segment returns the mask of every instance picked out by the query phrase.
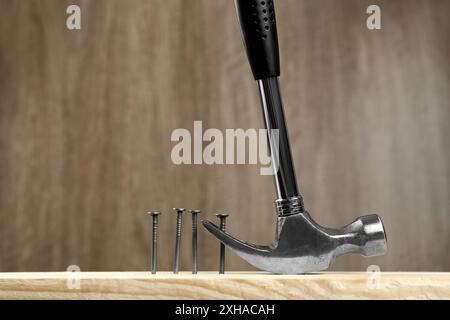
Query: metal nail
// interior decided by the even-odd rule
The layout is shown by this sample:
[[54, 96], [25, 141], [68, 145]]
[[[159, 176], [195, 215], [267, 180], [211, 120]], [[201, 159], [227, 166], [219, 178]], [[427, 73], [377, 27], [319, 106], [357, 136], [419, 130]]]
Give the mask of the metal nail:
[[192, 215], [192, 273], [197, 275], [198, 271], [198, 253], [197, 226], [197, 220], [198, 216], [201, 212], [201, 210], [189, 210]]
[[[219, 274], [224, 274], [225, 270], [225, 245], [222, 243], [220, 243], [220, 255], [219, 270]], [[225, 231], [226, 229], [226, 218], [230, 215], [226, 214], [216, 214], [216, 218], [217, 216], [220, 220], [220, 230]]]
[[180, 208], [174, 208], [175, 211], [177, 215], [176, 232], [175, 251], [174, 264], [173, 268], [174, 270], [174, 274], [177, 274], [179, 271], [180, 248], [181, 243], [181, 239], [182, 219], [182, 215], [185, 210], [186, 209]]
[[152, 217], [152, 240], [151, 261], [151, 270], [152, 274], [155, 274], [157, 270], [157, 241], [158, 217], [160, 214], [160, 212], [154, 211], [146, 213]]

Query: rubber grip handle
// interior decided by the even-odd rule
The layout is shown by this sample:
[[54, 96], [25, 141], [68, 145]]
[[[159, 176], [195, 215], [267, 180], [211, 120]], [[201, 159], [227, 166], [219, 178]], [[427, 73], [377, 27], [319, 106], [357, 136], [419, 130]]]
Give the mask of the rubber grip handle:
[[280, 76], [280, 66], [278, 40], [275, 13], [274, 0], [235, 0], [237, 14], [241, 28], [244, 42], [246, 49], [248, 58], [255, 80], [259, 80], [274, 77]]

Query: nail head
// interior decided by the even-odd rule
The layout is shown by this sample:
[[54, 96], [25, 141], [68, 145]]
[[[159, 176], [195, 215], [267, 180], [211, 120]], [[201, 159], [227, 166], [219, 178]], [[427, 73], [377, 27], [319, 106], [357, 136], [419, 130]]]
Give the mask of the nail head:
[[217, 214], [216, 213], [216, 217], [221, 218], [225, 218], [229, 216], [229, 214], [221, 213]]

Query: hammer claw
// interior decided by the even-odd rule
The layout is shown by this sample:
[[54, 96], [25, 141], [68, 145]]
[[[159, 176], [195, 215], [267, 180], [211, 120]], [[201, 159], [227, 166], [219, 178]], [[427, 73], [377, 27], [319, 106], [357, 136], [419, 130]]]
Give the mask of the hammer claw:
[[210, 221], [204, 220], [202, 222], [205, 228], [225, 245], [233, 249], [233, 251], [250, 252], [259, 252], [259, 254], [270, 253], [272, 250], [272, 248], [268, 246], [260, 246], [252, 244], [242, 241], [223, 231], [216, 225]]

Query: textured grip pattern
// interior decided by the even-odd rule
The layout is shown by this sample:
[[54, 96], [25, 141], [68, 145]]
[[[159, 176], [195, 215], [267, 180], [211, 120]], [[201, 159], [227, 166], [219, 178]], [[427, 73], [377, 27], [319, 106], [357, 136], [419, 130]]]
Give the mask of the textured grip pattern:
[[277, 32], [274, 3], [274, 0], [235, 0], [237, 12], [248, 57], [255, 79], [258, 80], [280, 76], [280, 69]]
[[255, 25], [255, 29], [256, 33], [260, 34], [262, 39], [266, 40], [269, 32], [275, 23], [275, 15], [273, 1], [271, 0], [268, 1], [252, 0], [252, 5], [251, 3], [252, 11], [253, 21]]

